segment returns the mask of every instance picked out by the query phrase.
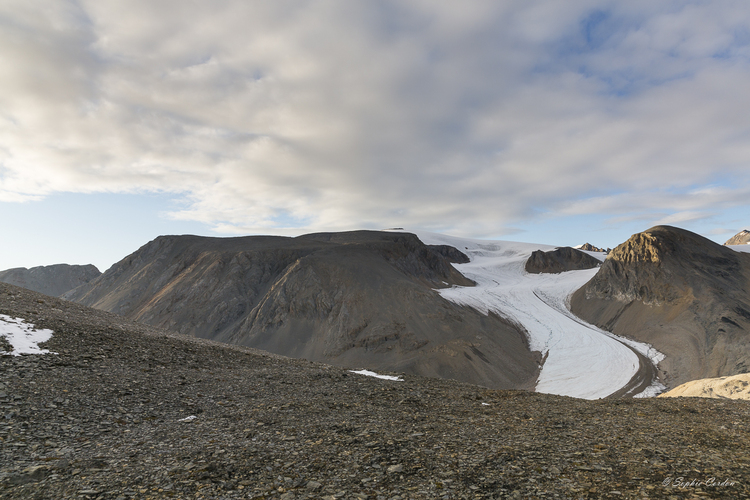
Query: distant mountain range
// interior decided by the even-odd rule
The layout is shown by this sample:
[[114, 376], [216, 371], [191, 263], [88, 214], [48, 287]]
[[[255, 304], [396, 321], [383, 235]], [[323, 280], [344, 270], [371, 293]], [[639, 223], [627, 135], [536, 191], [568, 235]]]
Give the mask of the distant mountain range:
[[[450, 298], [461, 294], [440, 293], [475, 285], [455, 268], [471, 270], [472, 279], [481, 279], [457, 238], [434, 239], [452, 244], [426, 245], [414, 234], [372, 231], [309, 234], [295, 238], [268, 236], [213, 238], [162, 235], [100, 274], [94, 266], [51, 266], [0, 272], [0, 280], [119, 314], [134, 320], [189, 335], [337, 365], [455, 379], [494, 388], [533, 389], [547, 357], [529, 347], [529, 329], [517, 318], [529, 316], [475, 305], [485, 302], [523, 308], [524, 301], [473, 298], [476, 304]], [[740, 253], [685, 230], [661, 225], [636, 235], [609, 252], [604, 262], [576, 249], [523, 245], [526, 273], [588, 273], [580, 283], [594, 276], [570, 296], [570, 309], [579, 319], [620, 336], [650, 345], [665, 356], [658, 364], [661, 381], [670, 388], [691, 380], [750, 372], [750, 253]], [[502, 255], [503, 244], [478, 241], [465, 247], [470, 255]], [[555, 308], [554, 300], [539, 289], [529, 296]], [[648, 381], [644, 364], [659, 356], [641, 357], [640, 384]], [[744, 230], [726, 244], [735, 244], [750, 233]], [[503, 288], [485, 287], [490, 294], [505, 293]], [[514, 279], [525, 279], [521, 267]], [[586, 252], [602, 250], [587, 244]]]
[[0, 282], [11, 284], [52, 296], [58, 296], [92, 280], [101, 275], [100, 271], [93, 265], [78, 265], [58, 264], [47, 266], [40, 266], [29, 269], [25, 268], [16, 268], [0, 271]]

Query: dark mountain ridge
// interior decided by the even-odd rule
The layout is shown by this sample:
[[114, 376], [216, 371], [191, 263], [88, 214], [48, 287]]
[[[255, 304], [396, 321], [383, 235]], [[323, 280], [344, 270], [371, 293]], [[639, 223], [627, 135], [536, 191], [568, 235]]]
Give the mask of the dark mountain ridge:
[[613, 333], [651, 344], [667, 356], [659, 365], [669, 388], [694, 379], [730, 375], [747, 372], [750, 368], [750, 255], [739, 253], [685, 230], [667, 226], [657, 226], [642, 233], [636, 234], [611, 252], [594, 278], [571, 296], [571, 309], [579, 317]]
[[31, 268], [16, 268], [0, 271], [0, 282], [11, 284], [52, 296], [58, 296], [98, 277], [101, 273], [94, 265], [80, 265], [58, 264], [47, 266], [39, 266]]
[[525, 264], [525, 268], [526, 272], [535, 274], [544, 273], [559, 273], [574, 270], [592, 269], [600, 265], [601, 262], [597, 259], [586, 253], [570, 247], [561, 247], [554, 250], [548, 251], [537, 250], [533, 252]]
[[265, 236], [234, 238], [206, 238], [194, 236], [161, 236], [116, 264], [97, 279], [66, 294], [65, 298], [149, 324], [192, 336], [263, 349], [275, 353], [346, 366], [396, 371], [461, 380], [491, 387], [531, 388], [539, 374], [538, 355], [529, 351], [524, 334], [504, 319], [451, 303], [440, 296], [435, 289], [455, 285], [474, 285], [451, 265], [451, 261], [467, 258], [459, 250], [424, 245], [414, 234], [354, 230], [346, 233], [318, 233], [293, 238]]

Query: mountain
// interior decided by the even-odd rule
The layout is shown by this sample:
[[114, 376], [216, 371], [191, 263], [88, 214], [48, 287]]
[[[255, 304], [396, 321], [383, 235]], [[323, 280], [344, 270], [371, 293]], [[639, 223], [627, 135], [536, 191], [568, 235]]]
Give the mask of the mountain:
[[579, 250], [595, 252], [602, 252], [606, 253], [612, 250], [608, 248], [606, 249], [605, 249], [594, 246], [587, 242], [585, 244], [574, 247], [575, 248]]
[[97, 278], [101, 273], [94, 265], [78, 265], [58, 264], [56, 265], [34, 267], [30, 269], [24, 268], [14, 268], [0, 272], [0, 282], [11, 284], [52, 296], [59, 296], [70, 290]]
[[633, 236], [611, 252], [595, 276], [571, 296], [571, 311], [583, 319], [613, 333], [651, 344], [666, 356], [659, 366], [667, 386], [674, 387], [690, 380], [738, 374], [750, 371], [750, 254], [739, 253], [688, 231], [668, 226], [658, 226]]
[[750, 243], [750, 231], [746, 230], [742, 230], [734, 236], [725, 242], [724, 245], [739, 245], [746, 244]]
[[526, 262], [524, 267], [527, 273], [559, 273], [574, 270], [591, 269], [597, 267], [601, 262], [597, 259], [586, 253], [570, 247], [562, 247], [554, 250], [548, 251], [537, 250], [533, 252]]
[[317, 233], [294, 238], [263, 236], [235, 238], [208, 238], [193, 236], [166, 236], [157, 238], [118, 263], [95, 280], [66, 294], [64, 298], [122, 315], [134, 320], [192, 336], [267, 350], [279, 354], [339, 365], [450, 378], [496, 388], [532, 388], [538, 376], [540, 356], [530, 351], [524, 334], [508, 321], [444, 299], [436, 289], [459, 285], [474, 285], [451, 265], [451, 260], [465, 262], [469, 258], [453, 247], [424, 245], [414, 234], [364, 231], [341, 233]]

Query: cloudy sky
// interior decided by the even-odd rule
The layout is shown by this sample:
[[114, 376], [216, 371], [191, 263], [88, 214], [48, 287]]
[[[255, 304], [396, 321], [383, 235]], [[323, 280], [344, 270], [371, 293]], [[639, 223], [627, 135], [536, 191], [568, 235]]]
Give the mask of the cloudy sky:
[[750, 224], [750, 14], [746, 1], [483, 1], [219, 0], [187, 2], [183, 0], [4, 0], [0, 6], [0, 269], [58, 263], [93, 263], [103, 270], [159, 234], [300, 234], [311, 231], [406, 227], [466, 236], [571, 245], [585, 242], [611, 247], [659, 222], [678, 225], [722, 242]]

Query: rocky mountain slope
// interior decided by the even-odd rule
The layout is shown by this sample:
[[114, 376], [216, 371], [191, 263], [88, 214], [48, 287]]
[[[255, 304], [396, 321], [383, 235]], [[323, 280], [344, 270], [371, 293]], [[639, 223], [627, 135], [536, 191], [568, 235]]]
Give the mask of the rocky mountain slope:
[[668, 226], [658, 226], [634, 235], [611, 252], [595, 276], [571, 297], [571, 310], [581, 318], [611, 332], [651, 344], [667, 357], [658, 365], [668, 387], [674, 387], [690, 380], [743, 373], [750, 370], [750, 255], [739, 253], [688, 231]]
[[468, 258], [456, 249], [443, 246], [427, 247], [413, 234], [364, 231], [344, 233], [311, 234], [295, 238], [275, 237], [211, 238], [188, 236], [159, 237], [112, 267], [99, 278], [67, 294], [66, 298], [142, 322], [188, 335], [267, 350], [279, 354], [352, 367], [361, 367], [456, 379], [495, 388], [532, 388], [539, 372], [539, 356], [529, 351], [524, 334], [497, 315], [484, 315], [469, 307], [457, 305], [442, 298], [435, 288], [473, 284], [453, 268], [450, 261], [464, 261]]
[[750, 243], [750, 231], [746, 230], [742, 230], [734, 236], [725, 242], [724, 245], [739, 245], [746, 244]]
[[25, 268], [16, 268], [0, 271], [0, 282], [8, 283], [52, 296], [59, 296], [98, 277], [101, 273], [94, 265], [78, 265], [58, 264], [47, 266], [40, 266], [29, 269]]
[[361, 376], [339, 368], [184, 336], [126, 320], [122, 317], [0, 283], [0, 314], [22, 318], [54, 333], [44, 347], [57, 354], [0, 357], [0, 499], [69, 498], [111, 500], [128, 498], [285, 499], [348, 499], [703, 498], [750, 498], [750, 447], [746, 401], [706, 399], [585, 400], [527, 392], [489, 390], [459, 382], [407, 375], [399, 382]]
[[590, 255], [576, 249], [569, 247], [561, 247], [554, 250], [548, 251], [537, 250], [533, 252], [525, 264], [525, 271], [531, 273], [559, 273], [572, 270], [591, 269], [597, 267], [601, 262]]

